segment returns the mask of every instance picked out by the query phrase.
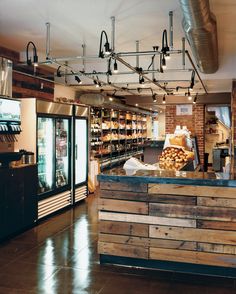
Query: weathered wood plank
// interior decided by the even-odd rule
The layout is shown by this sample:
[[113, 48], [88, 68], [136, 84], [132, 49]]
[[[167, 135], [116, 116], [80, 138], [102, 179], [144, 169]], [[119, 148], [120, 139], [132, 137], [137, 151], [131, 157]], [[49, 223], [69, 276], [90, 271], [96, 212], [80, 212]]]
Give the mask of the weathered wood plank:
[[118, 256], [132, 257], [137, 258], [141, 258], [148, 259], [149, 251], [148, 249], [142, 246], [134, 246], [125, 244], [111, 243], [107, 243], [98, 241], [98, 253], [100, 254], [104, 254]]
[[223, 230], [236, 231], [236, 222], [226, 221], [228, 222], [222, 221], [213, 221], [201, 220], [197, 220], [197, 228], [208, 229]]
[[168, 204], [191, 205], [196, 205], [197, 203], [197, 197], [186, 196], [176, 195], [169, 195], [149, 194], [149, 202], [166, 203], [164, 204], [170, 203]]
[[100, 198], [105, 198], [118, 199], [134, 201], [147, 201], [148, 199], [148, 194], [143, 192], [143, 193], [134, 192], [128, 191], [130, 192], [125, 191], [107, 190], [102, 190], [100, 193]]
[[161, 226], [150, 225], [149, 230], [149, 237], [154, 238], [158, 238], [178, 240], [191, 241], [211, 243], [222, 244], [235, 245], [236, 243], [236, 236], [235, 232], [231, 231], [213, 230], [203, 229], [183, 228], [179, 227]]
[[145, 215], [128, 214], [124, 213], [106, 212], [99, 211], [99, 220], [115, 221], [126, 222], [137, 223], [148, 224], [165, 225], [169, 226], [173, 225], [174, 226], [187, 227], [191, 227], [195, 228], [196, 226], [196, 220], [185, 219], [175, 218], [169, 218], [153, 216]]
[[228, 245], [213, 244], [207, 243], [197, 243], [197, 249], [198, 251], [209, 252], [217, 253], [230, 254], [236, 255], [236, 246]]
[[[206, 197], [198, 197], [197, 202], [198, 205], [203, 206], [208, 206], [225, 207], [236, 208], [236, 196], [235, 199], [224, 198]], [[236, 195], [236, 190], [235, 193]]]
[[236, 256], [234, 255], [225, 255], [221, 254], [211, 253], [192, 251], [176, 250], [172, 249], [154, 248], [150, 248], [150, 259], [172, 261], [189, 263], [200, 264], [219, 266], [235, 267], [236, 265]]
[[222, 187], [198, 186], [167, 184], [149, 184], [148, 187], [148, 194], [166, 194], [173, 195], [194, 196], [211, 197], [230, 198], [236, 198], [236, 187]]
[[98, 240], [102, 242], [115, 243], [117, 243], [135, 245], [147, 247], [150, 247], [168, 248], [184, 250], [196, 250], [197, 248], [197, 243], [195, 242], [178, 241], [172, 240], [156, 239], [141, 237], [126, 236], [122, 235], [106, 234], [99, 234]]
[[107, 199], [99, 199], [98, 204], [99, 211], [100, 210], [111, 211], [124, 212], [129, 213], [146, 214], [144, 215], [148, 214], [149, 208], [148, 204], [144, 202], [132, 201], [121, 200]]
[[[100, 189], [103, 190], [111, 190], [126, 191], [130, 191], [143, 193], [147, 192], [147, 184], [142, 183], [138, 183], [132, 184], [134, 183], [115, 182], [100, 182]], [[101, 192], [102, 194], [102, 191]]]
[[119, 234], [124, 235], [137, 236], [144, 237], [148, 237], [149, 231], [149, 225], [147, 224], [127, 223], [123, 222], [103, 221], [99, 221], [99, 232], [104, 233]]
[[226, 208], [216, 207], [198, 206], [182, 205], [155, 203], [150, 203], [149, 206], [150, 215], [155, 216], [167, 217], [171, 217], [197, 219], [211, 220], [230, 221], [236, 221], [236, 208]]

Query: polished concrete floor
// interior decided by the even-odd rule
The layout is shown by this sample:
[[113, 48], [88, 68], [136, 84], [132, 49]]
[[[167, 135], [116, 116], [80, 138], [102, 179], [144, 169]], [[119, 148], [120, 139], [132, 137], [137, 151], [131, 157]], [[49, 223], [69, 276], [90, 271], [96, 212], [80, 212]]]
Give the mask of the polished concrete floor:
[[175, 274], [171, 272], [164, 272], [125, 268], [99, 264], [99, 258], [96, 250], [97, 236], [97, 199], [95, 195], [90, 195], [86, 200], [73, 209], [64, 212], [40, 223], [38, 226], [10, 240], [0, 244], [0, 293], [3, 294], [23, 293], [21, 294], [34, 293], [63, 294], [76, 293], [81, 294], [85, 293], [114, 294], [131, 294], [135, 293], [140, 294], [156, 293], [159, 294], [223, 294], [236, 293], [235, 281], [233, 279], [211, 278], [202, 277], [191, 275]]

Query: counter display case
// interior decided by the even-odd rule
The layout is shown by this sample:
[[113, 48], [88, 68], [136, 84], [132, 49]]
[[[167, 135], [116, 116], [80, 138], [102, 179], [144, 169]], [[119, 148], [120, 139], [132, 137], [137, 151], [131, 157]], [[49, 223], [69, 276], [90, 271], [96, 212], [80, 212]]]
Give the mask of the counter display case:
[[133, 156], [141, 157], [143, 153], [143, 146], [147, 136], [147, 119], [146, 115], [137, 114], [123, 111], [104, 109], [93, 108], [91, 111], [91, 139], [90, 141], [91, 153], [95, 158], [99, 159], [101, 169], [109, 168], [115, 165], [120, 164], [129, 158]]

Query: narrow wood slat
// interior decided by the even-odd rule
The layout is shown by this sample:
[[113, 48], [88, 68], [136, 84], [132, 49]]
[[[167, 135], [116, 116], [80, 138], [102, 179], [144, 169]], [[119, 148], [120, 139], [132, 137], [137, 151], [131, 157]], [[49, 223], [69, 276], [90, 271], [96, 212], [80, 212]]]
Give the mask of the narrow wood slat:
[[[208, 197], [198, 197], [197, 202], [198, 205], [203, 206], [225, 207], [236, 208], [236, 196], [235, 199], [222, 198]], [[235, 197], [236, 195], [236, 190], [235, 192]]]
[[197, 203], [197, 197], [186, 196], [176, 195], [169, 195], [149, 194], [149, 202], [165, 203], [174, 204], [192, 205], [196, 205]]
[[201, 220], [197, 220], [197, 228], [208, 229], [223, 230], [236, 231], [236, 222], [226, 221], [213, 221]]
[[127, 191], [136, 191], [141, 193], [146, 192], [147, 192], [147, 184], [139, 183], [132, 184], [132, 183], [114, 182], [100, 182], [100, 189], [103, 190], [110, 190]]
[[133, 192], [129, 191], [125, 191], [107, 190], [102, 190], [100, 193], [100, 198], [107, 198], [118, 199], [134, 201], [147, 201], [148, 199], [148, 194], [143, 192], [144, 193]]
[[236, 208], [227, 208], [215, 207], [199, 206], [181, 205], [177, 205], [157, 203], [150, 203], [149, 207], [150, 211], [150, 215], [155, 216], [184, 218], [197, 219], [213, 220], [228, 221], [236, 221]]
[[197, 243], [197, 249], [198, 251], [209, 252], [217, 253], [230, 254], [236, 255], [236, 246], [228, 245], [215, 244], [203, 243]]
[[144, 237], [148, 237], [149, 229], [149, 225], [147, 224], [130, 223], [109, 221], [100, 221], [99, 224], [99, 232], [104, 233], [119, 234], [124, 235], [137, 236]]
[[236, 243], [236, 236], [235, 232], [230, 231], [214, 230], [203, 229], [183, 228], [179, 227], [161, 226], [150, 225], [149, 230], [150, 228], [149, 235], [150, 237], [155, 238], [161, 238], [177, 240], [191, 241], [211, 243], [222, 244], [235, 245]]
[[98, 206], [99, 210], [113, 211], [131, 213], [144, 214], [148, 214], [148, 210], [149, 210], [148, 204], [144, 202], [132, 201], [121, 200], [107, 199], [99, 199]]
[[196, 250], [197, 246], [196, 242], [177, 241], [173, 240], [156, 239], [141, 237], [126, 236], [122, 235], [104, 234], [99, 234], [99, 238], [98, 236], [99, 241], [105, 242], [127, 244], [148, 247], [170, 248], [175, 249], [192, 250]]
[[150, 248], [150, 259], [159, 260], [172, 261], [188, 263], [209, 265], [218, 266], [235, 267], [236, 265], [236, 256], [232, 255], [225, 255], [221, 254], [211, 253], [192, 251], [177, 250], [173, 249], [154, 248]]
[[230, 198], [236, 198], [236, 187], [223, 187], [197, 186], [185, 185], [165, 184], [148, 184], [148, 194], [166, 194], [173, 195], [194, 196], [211, 197]]
[[191, 220], [176, 218], [168, 218], [145, 215], [128, 214], [124, 213], [103, 212], [99, 211], [99, 220], [117, 221], [126, 222], [136, 223], [149, 224], [164, 225], [171, 226], [171, 225], [175, 226], [186, 227], [190, 227], [195, 228], [196, 226], [196, 222], [195, 220]]
[[100, 242], [99, 240], [98, 245], [98, 253], [100, 254], [104, 254], [118, 256], [130, 257], [139, 258], [148, 259], [148, 249], [142, 246], [136, 246], [124, 244], [110, 243]]

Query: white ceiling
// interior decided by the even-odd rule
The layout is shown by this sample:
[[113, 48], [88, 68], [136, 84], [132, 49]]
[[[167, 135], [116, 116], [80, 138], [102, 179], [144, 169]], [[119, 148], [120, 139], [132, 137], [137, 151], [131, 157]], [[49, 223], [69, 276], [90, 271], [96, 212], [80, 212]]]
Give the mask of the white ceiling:
[[[86, 55], [98, 55], [100, 35], [102, 29], [106, 31], [110, 41], [111, 33], [111, 16], [115, 16], [115, 52], [135, 51], [135, 41], [140, 40], [140, 51], [151, 50], [153, 46], [157, 45], [161, 46], [162, 31], [168, 28], [169, 20], [168, 15], [170, 10], [174, 12], [174, 49], [181, 49], [181, 39], [184, 35], [181, 24], [182, 16], [178, 0], [111, 0], [49, 0], [42, 0], [38, 1], [32, 0], [0, 0], [0, 38], [2, 46], [24, 52], [28, 41], [33, 41], [38, 49], [41, 61], [45, 61], [46, 29], [46, 22], [50, 22], [51, 29], [50, 34], [51, 48], [50, 57], [65, 57], [82, 55], [82, 44], [86, 44]], [[236, 17], [236, 0], [210, 0], [211, 9], [217, 20], [219, 51], [219, 70], [214, 74], [207, 75], [200, 74], [209, 92], [231, 92], [232, 79], [236, 77], [236, 26], [234, 25]], [[135, 89], [139, 86], [137, 74], [112, 76], [110, 80], [120, 86], [128, 86]], [[86, 61], [86, 71], [107, 71], [107, 60], [93, 59]], [[156, 80], [189, 80], [191, 73], [176, 72], [156, 75]], [[181, 68], [181, 55], [177, 57], [168, 63], [168, 68]], [[151, 56], [146, 57], [140, 57], [140, 66], [146, 69], [151, 61]], [[82, 70], [82, 60], [69, 63], [75, 71]], [[135, 67], [137, 62], [134, 56], [125, 59]], [[147, 89], [151, 86], [156, 93], [162, 93], [157, 86], [146, 84]], [[195, 87], [196, 92], [203, 92], [201, 84], [197, 83]], [[91, 80], [82, 77], [83, 84], [91, 84]], [[186, 84], [173, 82], [173, 87]], [[106, 76], [99, 76], [100, 79], [106, 82]], [[119, 64], [119, 70], [128, 71]], [[70, 78], [69, 83], [75, 84], [74, 79]], [[95, 89], [92, 85], [83, 89]], [[187, 68], [191, 67], [187, 64]]]

